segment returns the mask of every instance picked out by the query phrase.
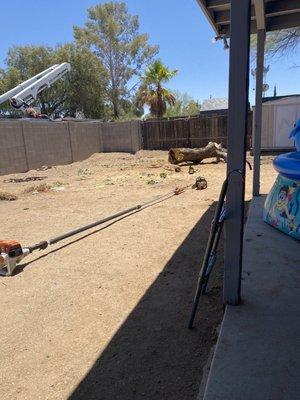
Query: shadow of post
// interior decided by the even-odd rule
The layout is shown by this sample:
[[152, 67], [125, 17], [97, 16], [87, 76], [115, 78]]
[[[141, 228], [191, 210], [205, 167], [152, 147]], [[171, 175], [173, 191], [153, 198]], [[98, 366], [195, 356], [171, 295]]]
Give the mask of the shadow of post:
[[203, 369], [210, 350], [216, 339], [215, 330], [222, 318], [222, 275], [220, 268], [223, 258], [223, 242], [221, 237], [218, 259], [210, 281], [207, 293], [201, 301], [193, 332], [187, 329], [187, 325], [199, 271], [209, 232], [210, 224], [214, 214], [216, 202], [203, 215], [171, 258], [157, 278], [149, 288], [89, 371], [70, 396], [70, 400], [86, 399], [109, 400], [137, 400], [141, 399], [156, 400], [166, 399], [171, 400], [196, 399]]

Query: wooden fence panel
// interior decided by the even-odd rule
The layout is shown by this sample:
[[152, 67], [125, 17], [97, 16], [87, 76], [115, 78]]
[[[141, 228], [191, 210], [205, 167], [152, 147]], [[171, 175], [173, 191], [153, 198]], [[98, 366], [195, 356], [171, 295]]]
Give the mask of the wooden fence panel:
[[189, 119], [179, 119], [177, 120], [163, 120], [147, 121], [143, 122], [142, 127], [143, 149], [154, 150], [159, 149], [162, 150], [167, 150], [172, 147], [189, 147], [190, 142], [189, 139]]
[[[222, 115], [203, 116], [201, 115], [196, 117], [172, 119], [152, 120], [142, 122], [142, 131], [143, 149], [154, 150], [168, 150], [173, 147], [199, 147], [206, 146], [211, 141], [222, 143], [226, 148], [227, 144], [228, 116], [227, 113]], [[250, 148], [251, 135], [252, 129], [252, 112], [249, 112], [247, 144], [248, 148]]]

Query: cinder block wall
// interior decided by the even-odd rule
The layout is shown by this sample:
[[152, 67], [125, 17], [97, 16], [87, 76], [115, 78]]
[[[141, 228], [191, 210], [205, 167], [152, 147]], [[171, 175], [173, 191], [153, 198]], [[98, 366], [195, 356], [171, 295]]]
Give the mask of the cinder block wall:
[[25, 145], [23, 131], [23, 126], [21, 121], [1, 121], [0, 126], [0, 175], [7, 174], [17, 172], [24, 172], [28, 170], [28, 165], [26, 155]]
[[100, 127], [101, 123], [97, 122], [75, 122], [71, 121], [73, 122], [69, 122], [69, 129], [72, 157], [72, 162], [84, 160], [94, 153], [102, 151], [102, 141], [100, 137], [101, 133]]
[[141, 149], [142, 145], [141, 134], [141, 126], [140, 121], [135, 121], [116, 123], [104, 123], [96, 121], [82, 121], [56, 122], [40, 120], [2, 120], [0, 123], [0, 175], [21, 172], [25, 172], [32, 169], [36, 169], [44, 165], [63, 165], [82, 160], [97, 152], [129, 152], [133, 153]]
[[140, 121], [125, 121], [127, 122], [105, 123], [102, 124], [102, 130], [103, 152], [135, 152], [141, 149], [141, 126]]
[[38, 168], [44, 165], [50, 165], [68, 164], [72, 162], [72, 156], [69, 131], [68, 128], [68, 122], [35, 121], [22, 121], [28, 167], [29, 170]]

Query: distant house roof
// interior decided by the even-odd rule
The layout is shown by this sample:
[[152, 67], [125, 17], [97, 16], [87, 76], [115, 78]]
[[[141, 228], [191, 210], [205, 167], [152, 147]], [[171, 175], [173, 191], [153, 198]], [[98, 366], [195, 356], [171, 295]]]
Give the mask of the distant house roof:
[[223, 110], [228, 109], [228, 99], [226, 98], [212, 98], [204, 100], [201, 106], [201, 111], [219, 110]]

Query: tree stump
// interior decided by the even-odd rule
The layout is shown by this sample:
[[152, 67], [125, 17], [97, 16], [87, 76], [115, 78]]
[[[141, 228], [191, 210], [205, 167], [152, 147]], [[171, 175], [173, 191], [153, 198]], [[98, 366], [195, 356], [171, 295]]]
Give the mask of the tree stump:
[[217, 162], [220, 162], [220, 160], [227, 161], [227, 154], [226, 149], [222, 148], [221, 144], [218, 144], [214, 142], [209, 142], [206, 147], [198, 148], [170, 148], [168, 155], [168, 161], [172, 164], [178, 164], [184, 162], [192, 162], [197, 164], [208, 158], [214, 158], [215, 156]]

